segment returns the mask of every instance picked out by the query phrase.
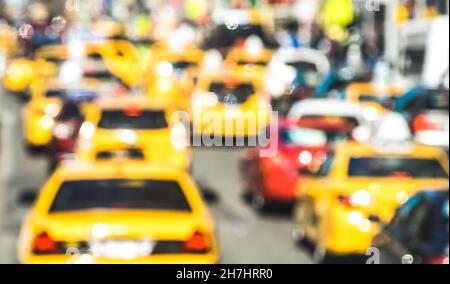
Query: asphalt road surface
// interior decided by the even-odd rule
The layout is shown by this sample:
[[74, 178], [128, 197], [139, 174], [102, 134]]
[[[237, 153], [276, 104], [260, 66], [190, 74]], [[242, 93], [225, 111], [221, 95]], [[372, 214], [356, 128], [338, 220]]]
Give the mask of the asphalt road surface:
[[[202, 148], [194, 150], [194, 161], [193, 172], [196, 179], [214, 189], [219, 194], [219, 201], [211, 207], [217, 223], [223, 256], [222, 262], [229, 264], [303, 264], [312, 263], [310, 255], [298, 249], [291, 240], [290, 236], [291, 224], [289, 215], [281, 214], [262, 216], [254, 212], [242, 201], [238, 170], [238, 159], [243, 149]], [[47, 178], [47, 163], [44, 157], [30, 157], [25, 153], [22, 135], [21, 109], [22, 103], [12, 95], [3, 93], [0, 89], [0, 218], [0, 263], [16, 263], [16, 241], [21, 221], [28, 208], [21, 207], [17, 201], [19, 193], [24, 190], [40, 188]]]

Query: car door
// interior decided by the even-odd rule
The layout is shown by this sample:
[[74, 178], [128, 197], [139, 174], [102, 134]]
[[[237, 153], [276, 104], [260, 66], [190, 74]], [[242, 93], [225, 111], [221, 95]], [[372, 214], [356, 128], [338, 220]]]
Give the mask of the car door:
[[386, 229], [386, 234], [389, 240], [381, 250], [382, 258], [382, 263], [392, 263], [399, 264], [403, 263], [407, 264], [412, 263], [421, 263], [420, 252], [421, 240], [423, 236], [423, 232], [428, 231], [426, 227], [430, 225], [429, 219], [431, 204], [428, 200], [421, 195], [419, 195], [412, 198], [409, 202], [399, 209], [391, 224]]

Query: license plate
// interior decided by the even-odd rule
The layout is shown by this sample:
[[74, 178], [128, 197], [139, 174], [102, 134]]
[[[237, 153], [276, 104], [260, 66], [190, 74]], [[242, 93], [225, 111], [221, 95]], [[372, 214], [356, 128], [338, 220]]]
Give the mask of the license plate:
[[101, 257], [113, 259], [134, 259], [149, 256], [152, 252], [156, 243], [152, 241], [135, 241], [121, 240], [119, 241], [115, 240], [113, 241], [97, 241], [91, 242], [90, 246], [91, 250], [91, 254], [96, 257]]

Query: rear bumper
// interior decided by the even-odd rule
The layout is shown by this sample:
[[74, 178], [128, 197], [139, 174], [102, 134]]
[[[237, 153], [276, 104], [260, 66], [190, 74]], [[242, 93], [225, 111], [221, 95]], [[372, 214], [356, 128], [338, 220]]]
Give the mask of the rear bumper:
[[71, 256], [60, 255], [48, 256], [43, 256], [31, 255], [22, 263], [27, 264], [217, 264], [219, 261], [219, 255], [214, 253], [198, 255], [194, 254], [160, 255], [156, 255], [132, 260], [99, 258], [86, 254], [87, 255]]
[[322, 240], [322, 245], [330, 254], [343, 256], [352, 255], [364, 255], [371, 246], [373, 238], [377, 232], [377, 226], [368, 220], [368, 216], [366, 214], [355, 209], [346, 208], [338, 204], [336, 204], [330, 208], [328, 215], [329, 217], [327, 225], [325, 225], [326, 231]]

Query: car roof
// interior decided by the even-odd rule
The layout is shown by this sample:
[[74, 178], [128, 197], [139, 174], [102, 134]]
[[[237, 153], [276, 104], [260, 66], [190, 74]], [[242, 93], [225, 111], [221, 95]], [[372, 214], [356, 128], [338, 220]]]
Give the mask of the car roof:
[[421, 158], [439, 158], [445, 156], [445, 152], [439, 149], [434, 147], [416, 144], [412, 144], [406, 143], [402, 146], [388, 147], [390, 146], [382, 147], [378, 147], [374, 145], [367, 143], [361, 143], [354, 141], [349, 141], [340, 144], [336, 147], [336, 151], [344, 154], [348, 156], [387, 156], [391, 155], [396, 156], [412, 157]]
[[59, 167], [55, 173], [61, 180], [79, 180], [102, 179], [127, 179], [140, 178], [173, 180], [182, 177], [186, 177], [186, 173], [182, 170], [169, 165], [157, 164], [153, 164], [146, 161], [125, 160], [105, 161], [94, 161], [90, 162], [86, 161], [77, 161], [66, 161]]
[[305, 116], [315, 115], [332, 116], [337, 116], [352, 117], [357, 118], [361, 123], [363, 120], [363, 107], [358, 104], [346, 101], [335, 99], [306, 99], [308, 100], [303, 100], [294, 104], [289, 112], [288, 119], [299, 119]]
[[323, 52], [315, 49], [308, 48], [304, 48], [296, 49], [290, 48], [288, 49], [281, 49], [275, 53], [273, 57], [273, 61], [281, 61], [285, 63], [299, 61], [309, 62], [316, 65], [319, 70], [322, 74], [326, 74], [330, 71], [331, 67], [329, 60]]

